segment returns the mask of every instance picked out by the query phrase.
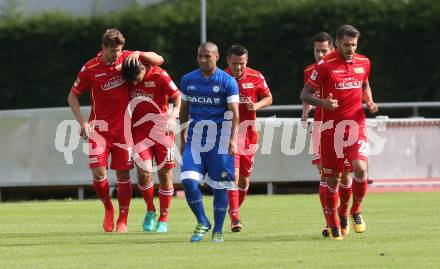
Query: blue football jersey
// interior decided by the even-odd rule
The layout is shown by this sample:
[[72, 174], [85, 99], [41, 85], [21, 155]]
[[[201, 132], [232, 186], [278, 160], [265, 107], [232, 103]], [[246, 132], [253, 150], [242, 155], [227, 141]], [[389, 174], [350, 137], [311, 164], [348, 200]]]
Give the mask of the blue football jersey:
[[[228, 110], [227, 103], [239, 102], [239, 92], [236, 80], [218, 67], [215, 72], [208, 78], [204, 77], [200, 69], [187, 73], [181, 80], [181, 98], [189, 103], [189, 117], [191, 121], [188, 133], [188, 140], [192, 139], [194, 135], [203, 137], [203, 140], [216, 140], [221, 134], [222, 123], [226, 120], [230, 120], [231, 117], [225, 119], [225, 114]], [[216, 133], [209, 132], [207, 126], [207, 125], [217, 125]], [[201, 126], [205, 126], [205, 128], [196, 128]], [[197, 124], [198, 122], [204, 124]]]

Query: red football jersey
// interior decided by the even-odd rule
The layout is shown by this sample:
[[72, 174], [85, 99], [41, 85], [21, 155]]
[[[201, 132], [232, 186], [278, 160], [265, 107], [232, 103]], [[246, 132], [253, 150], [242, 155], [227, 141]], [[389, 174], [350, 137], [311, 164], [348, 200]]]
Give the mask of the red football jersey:
[[[313, 64], [308, 66], [304, 69], [304, 82], [305, 84], [310, 77], [314, 69], [315, 69], [316, 63]], [[315, 107], [314, 116], [314, 121], [316, 122], [321, 120], [322, 114], [322, 107], [318, 106]], [[315, 91], [314, 95], [316, 98], [320, 98], [320, 91]]]
[[102, 120], [108, 123], [108, 131], [116, 131], [124, 129], [124, 114], [127, 108], [129, 100], [129, 93], [128, 86], [121, 72], [123, 60], [133, 52], [124, 50], [113, 64], [106, 64], [101, 60], [102, 52], [99, 52], [96, 57], [90, 60], [83, 66], [76, 79], [71, 89], [74, 94], [79, 95], [85, 91], [90, 90], [91, 111], [89, 121]]
[[[239, 87], [239, 119], [240, 123], [244, 121], [253, 121], [255, 127], [256, 111], [249, 111], [246, 104], [250, 101], [255, 102], [264, 97], [269, 96], [270, 90], [267, 84], [263, 75], [259, 71], [246, 67], [243, 74], [240, 78], [235, 78]], [[258, 133], [252, 129], [256, 128], [248, 125], [247, 126], [246, 136], [248, 140], [249, 138], [251, 144], [254, 144], [258, 138]], [[225, 71], [232, 76], [232, 72], [228, 66]], [[240, 129], [239, 131], [239, 138], [240, 136]]]
[[359, 54], [355, 54], [351, 62], [344, 61], [337, 50], [324, 57], [324, 59], [317, 63], [307, 83], [311, 87], [321, 92], [321, 96], [325, 98], [331, 93], [333, 99], [337, 99], [339, 107], [334, 110], [323, 109], [323, 122], [334, 120], [333, 127], [339, 122], [343, 120], [354, 120], [360, 125], [365, 125], [365, 114], [362, 105], [362, 88], [364, 83], [368, 80], [370, 72], [370, 62], [368, 58]]
[[[240, 98], [239, 111], [240, 122], [247, 120], [256, 120], [256, 111], [248, 111], [246, 104], [249, 101], [256, 102], [260, 99], [269, 95], [270, 90], [267, 84], [263, 75], [259, 71], [246, 67], [243, 74], [240, 78], [235, 78], [239, 87], [239, 94]], [[232, 76], [232, 72], [228, 66], [225, 71]]]
[[[158, 120], [162, 123], [167, 117], [168, 102], [169, 98], [174, 99], [180, 95], [180, 91], [166, 71], [157, 66], [149, 66], [149, 69], [142, 81], [135, 85], [130, 85], [130, 93], [131, 99], [138, 97], [143, 98], [142, 102], [137, 103], [132, 114], [132, 123], [135, 124], [145, 116], [150, 113], [153, 114], [162, 114], [162, 117], [150, 118], [154, 121]], [[148, 121], [138, 126], [141, 128], [151, 129], [157, 122]]]

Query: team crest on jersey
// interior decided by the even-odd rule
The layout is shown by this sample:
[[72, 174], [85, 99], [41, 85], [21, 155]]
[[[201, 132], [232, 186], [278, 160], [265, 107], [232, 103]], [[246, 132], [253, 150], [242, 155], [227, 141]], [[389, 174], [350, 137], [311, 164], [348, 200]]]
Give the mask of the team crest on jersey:
[[354, 68], [354, 72], [358, 74], [363, 73], [364, 73], [364, 68], [362, 67], [356, 67], [358, 68]]
[[153, 81], [148, 81], [144, 82], [145, 87], [156, 87], [155, 82]]
[[315, 81], [318, 75], [318, 72], [315, 70], [314, 69], [310, 77], [311, 80]]
[[77, 78], [74, 83], [74, 87], [77, 87], [79, 85], [80, 81], [80, 80], [81, 79]]
[[243, 90], [244, 89], [250, 89], [254, 88], [254, 87], [253, 83], [242, 83]]
[[216, 86], [213, 86], [213, 92], [217, 93], [218, 91], [219, 93], [220, 87], [218, 85], [214, 85]]

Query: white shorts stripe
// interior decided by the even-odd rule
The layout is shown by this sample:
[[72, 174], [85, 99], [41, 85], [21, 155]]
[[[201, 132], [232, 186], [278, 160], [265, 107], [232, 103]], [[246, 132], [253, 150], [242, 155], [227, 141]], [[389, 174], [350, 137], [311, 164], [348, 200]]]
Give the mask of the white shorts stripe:
[[183, 171], [185, 172], [181, 172], [181, 174], [180, 179], [182, 180], [187, 179], [191, 179], [199, 182], [203, 181], [204, 177], [204, 175], [196, 171]]
[[213, 180], [208, 176], [206, 180], [207, 183], [211, 188], [216, 189], [223, 189], [232, 190], [235, 188], [234, 183], [233, 181], [215, 181]]

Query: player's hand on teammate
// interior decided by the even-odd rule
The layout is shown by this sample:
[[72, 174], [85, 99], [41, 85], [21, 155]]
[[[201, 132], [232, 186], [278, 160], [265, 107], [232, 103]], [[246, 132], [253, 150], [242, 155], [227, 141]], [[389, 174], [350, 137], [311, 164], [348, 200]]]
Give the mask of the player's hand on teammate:
[[86, 122], [84, 122], [81, 126], [80, 136], [85, 140], [87, 140], [90, 136], [90, 135], [93, 131], [93, 130], [90, 125]]
[[378, 111], [378, 107], [376, 103], [372, 102], [367, 102], [367, 104], [366, 105], [370, 113], [376, 113]]
[[324, 99], [322, 99], [322, 107], [329, 110], [334, 110], [338, 108], [339, 107], [337, 99], [332, 99], [332, 95], [331, 93]]
[[140, 52], [138, 51], [136, 51], [132, 53], [128, 56], [127, 57], [125, 61], [126, 64], [130, 66], [131, 65], [138, 65], [140, 62], [139, 57], [140, 59]]

